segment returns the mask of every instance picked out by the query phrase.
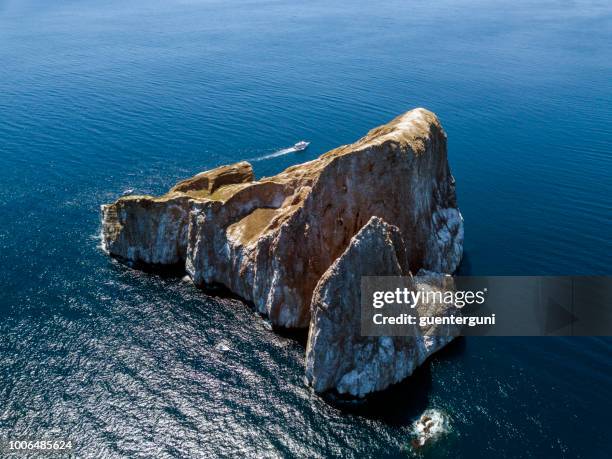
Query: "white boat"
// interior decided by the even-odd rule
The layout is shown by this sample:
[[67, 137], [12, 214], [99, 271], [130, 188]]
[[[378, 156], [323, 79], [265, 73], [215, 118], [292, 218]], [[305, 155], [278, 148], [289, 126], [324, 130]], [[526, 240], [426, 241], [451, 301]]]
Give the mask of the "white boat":
[[293, 146], [294, 150], [299, 151], [305, 150], [308, 146], [309, 146], [310, 142], [304, 141], [299, 141]]

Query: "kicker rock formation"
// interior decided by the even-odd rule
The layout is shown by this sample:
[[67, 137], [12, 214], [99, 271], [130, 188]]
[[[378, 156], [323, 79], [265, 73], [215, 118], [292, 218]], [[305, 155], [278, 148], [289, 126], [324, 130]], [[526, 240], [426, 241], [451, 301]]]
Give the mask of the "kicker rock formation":
[[[306, 379], [316, 392], [324, 392], [333, 388], [338, 392], [360, 397], [372, 392], [381, 390], [407, 377], [433, 353], [448, 343], [458, 332], [458, 328], [446, 330], [421, 329], [417, 325], [413, 325], [413, 336], [377, 337], [361, 336], [361, 276], [406, 276], [410, 274], [402, 262], [405, 258], [404, 244], [399, 229], [386, 223], [378, 217], [372, 217], [368, 223], [353, 237], [347, 249], [322, 276], [313, 294], [311, 309], [313, 315], [310, 326], [306, 355]], [[414, 281], [407, 277], [410, 289], [432, 290], [437, 289], [445, 291], [452, 289], [452, 277], [421, 271]], [[440, 316], [452, 313], [455, 308], [438, 304], [419, 304], [416, 310]]]
[[422, 268], [437, 272], [452, 273], [462, 257], [463, 221], [456, 204], [454, 181], [449, 170], [446, 152], [446, 136], [435, 114], [423, 109], [415, 109], [370, 132], [357, 142], [333, 150], [312, 161], [292, 167], [273, 177], [253, 181], [250, 166], [246, 163], [216, 169], [183, 182], [162, 197], [128, 196], [103, 207], [103, 244], [110, 254], [134, 262], [165, 264], [184, 263], [187, 272], [197, 285], [220, 284], [253, 303], [259, 312], [267, 314], [275, 327], [309, 327], [312, 294], [321, 276], [346, 249], [351, 239], [374, 215], [397, 227], [405, 244], [408, 265], [413, 271]]

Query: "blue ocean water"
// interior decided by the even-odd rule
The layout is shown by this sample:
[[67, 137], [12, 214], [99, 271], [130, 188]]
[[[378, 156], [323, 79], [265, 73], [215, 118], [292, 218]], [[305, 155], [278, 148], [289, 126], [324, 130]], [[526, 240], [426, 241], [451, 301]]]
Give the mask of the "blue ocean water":
[[[431, 360], [410, 379], [365, 403], [332, 404], [312, 394], [303, 384], [303, 347], [294, 339], [273, 334], [249, 308], [235, 300], [211, 298], [179, 279], [135, 272], [107, 258], [98, 248], [99, 205], [113, 200], [128, 187], [142, 193], [161, 193], [181, 178], [221, 164], [268, 155], [304, 138], [313, 142], [308, 150], [253, 162], [257, 176], [270, 175], [357, 138], [408, 109], [422, 105], [438, 114], [448, 134], [450, 160], [465, 221], [466, 251], [462, 274], [609, 274], [612, 263], [612, 7], [609, 1], [486, 2], [479, 0], [429, 2], [267, 1], [0, 1], [0, 438], [72, 438], [79, 457], [202, 457], [232, 453], [239, 456], [506, 457], [611, 457], [612, 441], [607, 431], [612, 407], [612, 341], [603, 338], [461, 339]], [[450, 433], [423, 452], [410, 449], [411, 423], [427, 407], [442, 410], [450, 419]]]

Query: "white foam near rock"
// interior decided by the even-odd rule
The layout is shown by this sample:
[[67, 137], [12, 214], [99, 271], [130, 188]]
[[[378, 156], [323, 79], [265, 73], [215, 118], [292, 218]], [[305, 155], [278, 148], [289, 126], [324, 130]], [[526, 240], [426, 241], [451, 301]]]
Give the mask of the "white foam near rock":
[[434, 409], [428, 409], [412, 424], [412, 433], [414, 437], [412, 444], [413, 447], [418, 448], [422, 447], [429, 443], [450, 432], [450, 421], [448, 416], [442, 411]]

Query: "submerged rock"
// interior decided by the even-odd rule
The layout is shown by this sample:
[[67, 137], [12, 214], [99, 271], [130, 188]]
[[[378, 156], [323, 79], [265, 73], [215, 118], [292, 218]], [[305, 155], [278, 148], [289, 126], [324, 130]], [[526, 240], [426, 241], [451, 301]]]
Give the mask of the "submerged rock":
[[[423, 109], [415, 109], [370, 132], [357, 142], [334, 149], [315, 160], [291, 167], [275, 176], [255, 181], [251, 166], [245, 162], [218, 168], [179, 183], [163, 196], [126, 196], [102, 207], [102, 227], [103, 247], [113, 256], [136, 263], [183, 266], [197, 286], [220, 284], [252, 303], [275, 327], [306, 328], [310, 326], [313, 292], [319, 282], [317, 297], [332, 298], [321, 289], [327, 278], [328, 290], [345, 281], [327, 273], [342, 254], [361, 264], [359, 272], [383, 273], [400, 269], [402, 274], [421, 269], [451, 274], [462, 260], [463, 222], [456, 203], [455, 186], [447, 161], [446, 136], [435, 114]], [[382, 339], [376, 348], [378, 353], [389, 352], [389, 359], [406, 361], [379, 367], [386, 376], [372, 382], [370, 390], [377, 390], [411, 372], [416, 361], [411, 355], [422, 347], [411, 350], [391, 339]], [[360, 230], [365, 231], [357, 240], [368, 236], [368, 244], [382, 244], [382, 240], [393, 240], [392, 247], [383, 244], [389, 266], [381, 260], [371, 268], [349, 244]], [[350, 377], [341, 370], [335, 371], [345, 379], [341, 386], [348, 392], [367, 393], [366, 389], [353, 389], [364, 382], [348, 384]], [[338, 385], [343, 378], [327, 378], [335, 383], [315, 383], [317, 390]], [[323, 381], [322, 376], [312, 373], [312, 381]], [[330, 299], [326, 308], [338, 307]], [[346, 300], [340, 307], [351, 309]], [[351, 262], [338, 260], [345, 266]], [[371, 222], [373, 215], [380, 218]]]

